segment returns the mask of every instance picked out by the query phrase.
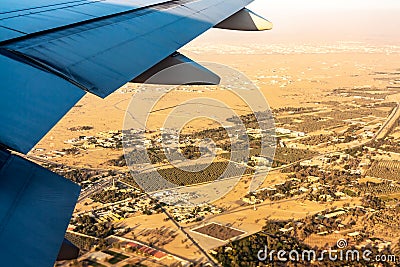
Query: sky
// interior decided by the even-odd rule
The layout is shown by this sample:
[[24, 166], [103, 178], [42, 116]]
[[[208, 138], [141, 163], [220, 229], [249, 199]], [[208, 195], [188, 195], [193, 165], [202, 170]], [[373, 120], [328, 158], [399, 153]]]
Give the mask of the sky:
[[400, 44], [400, 0], [257, 0], [248, 6], [248, 8], [274, 23], [274, 30], [260, 33], [239, 33], [235, 31], [219, 30], [212, 30], [200, 38], [201, 41], [230, 42], [243, 42], [247, 41], [272, 42], [279, 42], [286, 41], [307, 43], [314, 42], [346, 41], [387, 42], [391, 44]]

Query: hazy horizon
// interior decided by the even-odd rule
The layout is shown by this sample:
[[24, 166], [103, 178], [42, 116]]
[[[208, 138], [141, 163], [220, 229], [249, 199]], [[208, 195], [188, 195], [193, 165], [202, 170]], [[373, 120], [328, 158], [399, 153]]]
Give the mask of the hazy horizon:
[[257, 0], [248, 6], [251, 10], [271, 21], [274, 25], [273, 31], [259, 32], [243, 32], [213, 29], [198, 38], [195, 42], [215, 42], [219, 43], [232, 42], [238, 43], [255, 42], [275, 43], [284, 42], [300, 42], [305, 43], [320, 42], [343, 41], [357, 41], [375, 43], [383, 43], [394, 44], [399, 43], [400, 37], [398, 26], [400, 26], [400, 1], [392, 0], [326, 0], [322, 1], [312, 0], [306, 0], [302, 1], [294, 0]]

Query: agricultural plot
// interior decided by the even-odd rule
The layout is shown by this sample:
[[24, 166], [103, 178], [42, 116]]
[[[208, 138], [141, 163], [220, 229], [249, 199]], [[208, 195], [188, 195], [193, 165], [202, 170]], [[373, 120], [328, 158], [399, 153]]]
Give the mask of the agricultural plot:
[[317, 152], [309, 150], [303, 149], [299, 149], [283, 147], [277, 147], [275, 152], [274, 163], [274, 167], [282, 165], [288, 164], [312, 157], [318, 154]]
[[224, 241], [237, 237], [245, 233], [246, 232], [242, 231], [229, 227], [225, 226], [215, 223], [211, 223], [204, 226], [197, 228], [193, 229], [192, 231], [208, 236]]
[[310, 133], [321, 130], [330, 130], [347, 125], [346, 120], [350, 120], [357, 119], [366, 118], [367, 121], [371, 121], [375, 118], [386, 118], [390, 114], [390, 110], [384, 110], [376, 108], [369, 107], [367, 108], [349, 109], [345, 110], [341, 109], [333, 109], [332, 111], [320, 113], [318, 115], [314, 114], [305, 115], [301, 117], [299, 121], [292, 117], [276, 117], [276, 123], [289, 128], [292, 130], [308, 133]]
[[329, 117], [322, 117], [330, 115], [330, 113], [323, 113], [326, 115], [319, 114], [318, 116], [310, 115], [302, 116], [300, 121], [296, 121], [295, 118], [289, 117], [285, 117], [277, 118], [276, 121], [277, 124], [281, 124], [285, 127], [289, 128], [293, 130], [301, 132], [310, 133], [324, 129], [327, 130], [339, 127], [345, 126], [345, 123], [341, 120]]
[[366, 175], [368, 176], [380, 178], [390, 180], [395, 180], [400, 181], [400, 161], [392, 160], [394, 161], [385, 160], [381, 160], [383, 161], [374, 162], [370, 169], [367, 171]]
[[108, 190], [106, 191], [104, 190], [94, 194], [90, 197], [94, 202], [99, 202], [104, 204], [109, 203], [113, 203], [115, 202], [124, 200], [128, 198], [134, 198], [138, 197], [141, 193], [130, 191], [124, 191], [112, 190]]
[[367, 193], [375, 195], [388, 195], [400, 193], [400, 186], [387, 182], [383, 182], [385, 183], [373, 184], [375, 183], [365, 185], [360, 187], [359, 190], [364, 193]]
[[304, 145], [313, 146], [315, 146], [326, 143], [332, 140], [334, 136], [330, 135], [325, 135], [322, 134], [318, 135], [311, 136], [302, 139], [298, 142]]
[[[198, 164], [197, 168], [203, 170], [195, 172], [186, 171], [176, 167], [161, 168], [157, 170], [149, 172], [142, 172], [140, 175], [142, 180], [151, 179], [155, 176], [154, 172], [156, 171], [167, 181], [179, 186], [184, 186], [211, 182], [216, 180], [220, 178], [226, 178], [237, 177], [243, 175], [251, 174], [252, 170], [241, 165], [236, 164], [231, 162], [231, 167], [227, 168], [229, 163], [228, 161], [213, 161], [208, 167], [204, 163], [204, 166]], [[128, 178], [123, 181], [130, 184], [134, 183], [133, 178]]]
[[[228, 162], [226, 161], [212, 162], [207, 168], [198, 172], [190, 172], [177, 168], [158, 169], [159, 174], [169, 181], [175, 184], [182, 185], [189, 185], [201, 183], [214, 181], [220, 177], [224, 174], [224, 177], [234, 177], [240, 175], [243, 171], [243, 166], [237, 166], [237, 168], [230, 168], [228, 173], [224, 173], [228, 166]], [[243, 173], [246, 174], [251, 171], [248, 169]]]
[[340, 121], [352, 119], [368, 117], [368, 116], [381, 117], [383, 118], [388, 116], [391, 112], [386, 112], [379, 109], [365, 108], [358, 108], [360, 109], [344, 110], [345, 111], [341, 110], [340, 109], [325, 113], [321, 113], [320, 115], [324, 117], [329, 117]]

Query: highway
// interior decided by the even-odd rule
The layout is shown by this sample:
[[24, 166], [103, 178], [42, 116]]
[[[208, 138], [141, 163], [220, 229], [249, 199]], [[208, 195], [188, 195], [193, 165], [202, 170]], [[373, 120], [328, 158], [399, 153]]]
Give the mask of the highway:
[[377, 140], [385, 138], [389, 133], [392, 129], [396, 122], [399, 120], [400, 116], [400, 102], [397, 102], [397, 105], [388, 118], [382, 126], [378, 131], [373, 138], [373, 140]]
[[[208, 263], [215, 267], [219, 266], [219, 265], [216, 260], [211, 257], [200, 245], [192, 236], [188, 234], [186, 230], [176, 221], [174, 219], [169, 213], [163, 206], [164, 205], [160, 205], [163, 212], [174, 224], [188, 239], [192, 242], [205, 257], [208, 261]], [[149, 194], [145, 193], [149, 198], [154, 200], [155, 202], [159, 204], [159, 202], [156, 198], [152, 198]]]

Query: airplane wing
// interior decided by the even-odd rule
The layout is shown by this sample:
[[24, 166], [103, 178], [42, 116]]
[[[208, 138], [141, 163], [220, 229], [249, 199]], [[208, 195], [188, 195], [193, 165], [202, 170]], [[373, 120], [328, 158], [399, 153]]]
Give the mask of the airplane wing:
[[[198, 74], [211, 83], [218, 83], [218, 77], [203, 67], [176, 52], [181, 47], [212, 27], [241, 30], [266, 30], [272, 27], [271, 23], [243, 7], [254, 0], [19, 0], [1, 0], [0, 5], [0, 83], [2, 88], [0, 92], [0, 118], [2, 125], [0, 133], [0, 256], [7, 266], [52, 266], [56, 258], [69, 220], [79, 193], [79, 188], [74, 184], [10, 152], [15, 151], [26, 154], [87, 92], [104, 98], [129, 81], [141, 82], [158, 70], [180, 62], [191, 62], [193, 74]], [[171, 83], [173, 80], [159, 82]]]

